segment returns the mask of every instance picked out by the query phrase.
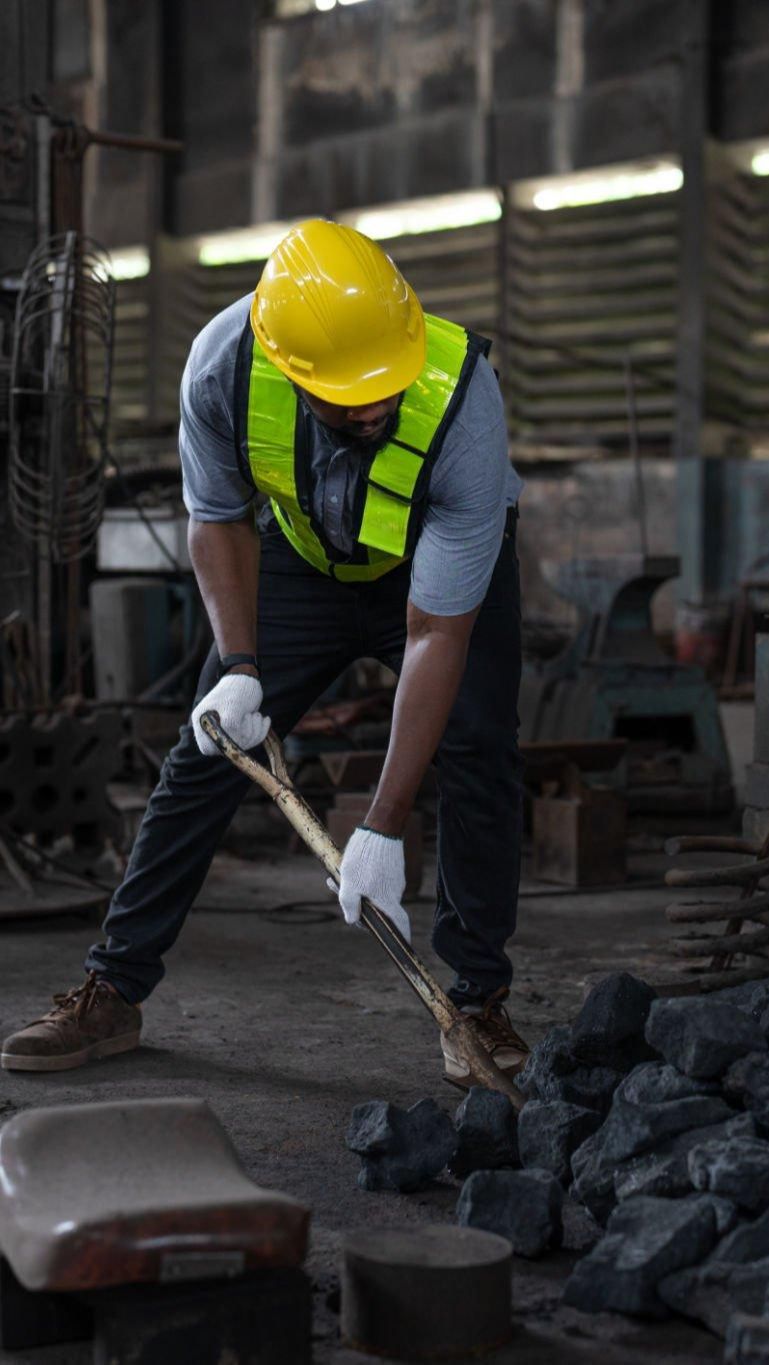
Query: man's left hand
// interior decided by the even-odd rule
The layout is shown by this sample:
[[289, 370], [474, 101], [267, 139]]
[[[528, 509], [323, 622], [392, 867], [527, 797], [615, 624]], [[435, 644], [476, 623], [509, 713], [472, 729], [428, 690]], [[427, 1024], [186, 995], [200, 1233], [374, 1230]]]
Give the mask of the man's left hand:
[[[339, 900], [347, 924], [357, 923], [360, 919], [362, 898], [368, 899], [389, 918], [407, 941], [412, 941], [409, 917], [401, 904], [405, 888], [405, 865], [403, 841], [360, 826], [354, 832], [346, 845], [340, 869]], [[330, 881], [329, 885], [336, 889], [334, 883]]]

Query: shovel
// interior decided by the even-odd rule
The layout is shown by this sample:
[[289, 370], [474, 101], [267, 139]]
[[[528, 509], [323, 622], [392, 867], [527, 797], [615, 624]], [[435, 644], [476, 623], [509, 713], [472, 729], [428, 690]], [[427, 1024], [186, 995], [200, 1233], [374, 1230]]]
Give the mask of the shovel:
[[[478, 1038], [470, 1019], [457, 1008], [433, 978], [390, 919], [372, 903], [364, 899], [361, 908], [361, 922], [390, 957], [429, 1011], [444, 1034], [450, 1038], [458, 1056], [469, 1067], [470, 1083], [504, 1093], [519, 1112], [525, 1100], [513, 1083], [495, 1064]], [[223, 755], [271, 797], [332, 878], [339, 883], [341, 854], [325, 828], [304, 799], [295, 789], [287, 771], [281, 743], [274, 731], [270, 731], [263, 743], [271, 765], [269, 770], [253, 759], [234, 742], [221, 727], [217, 713], [210, 711], [201, 716], [201, 725]]]

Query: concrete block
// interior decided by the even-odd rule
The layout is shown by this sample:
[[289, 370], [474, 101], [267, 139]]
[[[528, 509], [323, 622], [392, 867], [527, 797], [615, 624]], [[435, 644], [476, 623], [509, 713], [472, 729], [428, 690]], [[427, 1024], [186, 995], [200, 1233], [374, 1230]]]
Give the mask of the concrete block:
[[710, 1204], [700, 1201], [636, 1198], [620, 1206], [610, 1218], [606, 1235], [590, 1254], [578, 1263], [566, 1285], [563, 1302], [587, 1312], [611, 1311], [658, 1318], [668, 1316], [668, 1308], [656, 1295], [656, 1285], [663, 1277], [700, 1260], [710, 1250], [717, 1236], [715, 1216]]
[[476, 1171], [464, 1182], [457, 1205], [457, 1218], [460, 1225], [480, 1228], [508, 1238], [516, 1254], [529, 1258], [536, 1258], [552, 1247], [559, 1246], [562, 1239], [562, 1192], [559, 1184], [548, 1171], [531, 1169], [526, 1171]]
[[511, 1102], [506, 1095], [479, 1087], [472, 1087], [456, 1111], [454, 1119], [458, 1143], [456, 1152], [449, 1165], [452, 1174], [463, 1178], [476, 1170], [488, 1170], [519, 1165], [516, 1114]]
[[647, 1041], [661, 1053], [665, 1060], [692, 1077], [705, 1079], [720, 1076], [737, 1057], [767, 1047], [758, 1024], [733, 1006], [708, 998], [674, 998], [656, 1000], [651, 1008], [646, 1030]]
[[736, 1312], [759, 1314], [763, 1312], [769, 1280], [769, 1260], [765, 1259], [747, 1266], [737, 1266], [719, 1262], [709, 1263], [680, 1270], [662, 1278], [657, 1285], [657, 1296], [670, 1308], [681, 1315], [699, 1322], [716, 1335], [724, 1337], [731, 1317]]
[[354, 1107], [346, 1137], [347, 1147], [362, 1157], [362, 1167], [357, 1179], [361, 1188], [371, 1191], [387, 1189], [405, 1191], [416, 1190], [429, 1183], [445, 1168], [456, 1152], [457, 1138], [451, 1118], [430, 1099], [423, 1099], [406, 1111], [378, 1099]]
[[651, 1057], [653, 1053], [644, 1036], [645, 1026], [656, 992], [645, 983], [625, 972], [609, 975], [591, 990], [571, 1027], [571, 1052], [581, 1062], [624, 1070]]
[[536, 1167], [547, 1170], [565, 1187], [571, 1183], [571, 1154], [601, 1125], [602, 1117], [597, 1111], [559, 1101], [529, 1101], [520, 1115], [518, 1122], [518, 1142], [521, 1162], [526, 1168]]
[[738, 1313], [730, 1319], [727, 1327], [724, 1356], [724, 1365], [769, 1365], [769, 1321], [764, 1317]]
[[689, 1174], [695, 1189], [715, 1193], [732, 1200], [741, 1208], [755, 1212], [769, 1208], [769, 1143], [759, 1138], [733, 1137], [726, 1141], [710, 1140], [694, 1147], [687, 1158]]

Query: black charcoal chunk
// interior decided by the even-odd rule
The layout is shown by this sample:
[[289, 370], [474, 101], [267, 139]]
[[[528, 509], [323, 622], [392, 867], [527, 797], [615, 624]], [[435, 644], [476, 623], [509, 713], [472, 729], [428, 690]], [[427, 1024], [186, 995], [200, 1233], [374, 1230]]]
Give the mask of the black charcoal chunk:
[[766, 1317], [736, 1312], [729, 1321], [727, 1328], [723, 1361], [725, 1365], [769, 1365], [769, 1321]]
[[516, 1083], [524, 1095], [542, 1098], [550, 1098], [542, 1092], [548, 1088], [552, 1078], [565, 1075], [574, 1070], [578, 1064], [570, 1049], [570, 1028], [562, 1024], [550, 1030], [532, 1049], [526, 1065], [518, 1077]]
[[625, 971], [608, 976], [591, 990], [571, 1027], [571, 1051], [581, 1062], [611, 1067], [623, 1071], [652, 1056], [653, 1052], [644, 1035], [647, 1018], [656, 993], [650, 986]]
[[717, 1237], [723, 1238], [736, 1227], [739, 1221], [739, 1212], [736, 1205], [731, 1201], [716, 1195], [697, 1193], [691, 1193], [684, 1197], [691, 1200], [707, 1201], [713, 1210], [716, 1226]]
[[692, 1147], [710, 1140], [726, 1141], [732, 1137], [755, 1137], [755, 1121], [749, 1113], [736, 1115], [725, 1106], [729, 1119], [715, 1124], [708, 1124], [654, 1143], [649, 1151], [623, 1160], [616, 1159], [614, 1142], [606, 1140], [606, 1131], [613, 1121], [613, 1111], [606, 1123], [573, 1154], [572, 1161], [574, 1179], [571, 1194], [585, 1204], [598, 1222], [605, 1223], [618, 1197], [618, 1186], [623, 1186], [622, 1200], [637, 1194], [672, 1196], [691, 1191], [692, 1185], [687, 1159]]
[[769, 1258], [746, 1266], [737, 1266], [721, 1262], [708, 1263], [683, 1269], [664, 1277], [657, 1286], [658, 1295], [668, 1307], [681, 1315], [699, 1322], [718, 1336], [724, 1337], [731, 1317], [736, 1311], [759, 1315], [763, 1312], [769, 1281]]
[[608, 1110], [615, 1090], [624, 1073], [609, 1064], [596, 1066], [581, 1064], [572, 1051], [570, 1029], [566, 1026], [556, 1026], [534, 1047], [526, 1065], [515, 1083], [526, 1097], [546, 1102], [560, 1101], [594, 1109], [602, 1113]]
[[542, 1097], [593, 1109], [603, 1117], [610, 1108], [616, 1089], [622, 1078], [622, 1073], [610, 1067], [579, 1067], [567, 1076], [556, 1078], [549, 1095]]
[[696, 1096], [717, 1094], [719, 1089], [718, 1082], [711, 1080], [698, 1080], [684, 1074], [671, 1065], [661, 1062], [650, 1062], [638, 1066], [621, 1082], [616, 1093], [616, 1098], [635, 1105], [660, 1104]]
[[680, 1134], [657, 1145], [649, 1152], [619, 1164], [615, 1169], [614, 1188], [618, 1202], [638, 1194], [673, 1197], [687, 1195], [693, 1189], [688, 1169], [688, 1154], [696, 1146], [708, 1140], [725, 1140], [733, 1136], [755, 1137], [758, 1131], [752, 1115], [740, 1114], [719, 1125], [696, 1129]]
[[745, 1264], [769, 1258], [769, 1211], [752, 1221], [743, 1220], [719, 1242], [710, 1255], [709, 1262], [717, 1261], [738, 1264]]
[[531, 1169], [524, 1171], [476, 1171], [464, 1182], [457, 1205], [457, 1219], [460, 1225], [478, 1228], [504, 1236], [511, 1242], [515, 1253], [528, 1258], [536, 1258], [550, 1248], [560, 1246], [562, 1238], [562, 1192], [558, 1183], [548, 1171]]
[[769, 1006], [769, 983], [765, 980], [757, 980], [726, 988], [712, 994], [707, 998], [738, 1008], [758, 1022]]
[[509, 1098], [501, 1092], [488, 1090], [480, 1087], [472, 1087], [456, 1111], [455, 1120], [458, 1143], [456, 1152], [449, 1165], [452, 1174], [463, 1177], [476, 1170], [487, 1170], [519, 1165], [516, 1113]]
[[714, 1211], [706, 1201], [635, 1198], [620, 1206], [610, 1218], [606, 1235], [587, 1256], [578, 1263], [566, 1284], [563, 1302], [587, 1312], [611, 1311], [656, 1318], [668, 1317], [667, 1307], [657, 1296], [656, 1287], [661, 1278], [702, 1259], [714, 1244], [717, 1235]]
[[417, 1190], [432, 1181], [450, 1162], [457, 1148], [457, 1138], [451, 1118], [436, 1106], [432, 1099], [423, 1099], [406, 1111], [378, 1099], [355, 1106], [346, 1137], [347, 1146], [363, 1158], [358, 1184], [365, 1190]]
[[765, 1039], [757, 1022], [734, 1006], [721, 1002], [711, 996], [702, 998], [664, 998], [654, 1002], [650, 1011], [646, 1029], [646, 1039], [665, 1059], [679, 1070], [695, 1078], [712, 1078], [720, 1076], [734, 1061], [750, 1052], [758, 1052], [766, 1047]]
[[689, 1174], [695, 1189], [714, 1193], [730, 1199], [740, 1207], [753, 1212], [769, 1208], [769, 1143], [759, 1138], [733, 1137], [726, 1141], [711, 1140], [695, 1146], [688, 1155]]
[[723, 1079], [722, 1085], [725, 1093], [748, 1108], [763, 1125], [769, 1127], [769, 1053], [750, 1053], [731, 1064]]
[[601, 1115], [593, 1110], [559, 1101], [529, 1101], [521, 1112], [518, 1122], [518, 1139], [521, 1161], [524, 1167], [538, 1167], [550, 1171], [564, 1187], [571, 1182], [571, 1155], [602, 1123]]

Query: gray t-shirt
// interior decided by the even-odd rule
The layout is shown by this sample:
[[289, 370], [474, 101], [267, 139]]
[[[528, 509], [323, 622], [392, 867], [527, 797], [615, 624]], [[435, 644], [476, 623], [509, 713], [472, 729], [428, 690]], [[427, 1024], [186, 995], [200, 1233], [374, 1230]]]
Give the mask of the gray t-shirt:
[[[503, 402], [497, 381], [489, 362], [481, 357], [433, 469], [420, 534], [413, 553], [410, 596], [417, 608], [433, 615], [457, 615], [476, 608], [485, 595], [501, 543], [507, 507], [516, 504], [523, 485], [509, 461]], [[215, 316], [194, 340], [181, 383], [180, 453], [182, 462], [184, 503], [190, 515], [197, 521], [228, 522], [244, 517], [257, 494], [253, 484], [245, 480], [235, 449], [233, 414], [233, 381], [239, 340], [248, 317], [251, 296], [245, 297]]]

